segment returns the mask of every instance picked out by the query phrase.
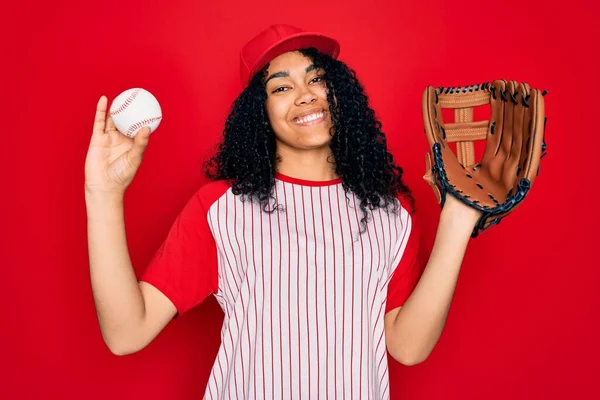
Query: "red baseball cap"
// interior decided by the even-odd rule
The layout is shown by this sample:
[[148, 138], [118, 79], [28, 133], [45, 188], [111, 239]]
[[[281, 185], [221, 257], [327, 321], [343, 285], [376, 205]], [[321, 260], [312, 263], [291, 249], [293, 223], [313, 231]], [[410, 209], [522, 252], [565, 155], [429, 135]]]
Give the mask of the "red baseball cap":
[[250, 83], [254, 74], [260, 70], [269, 62], [276, 57], [286, 52], [313, 47], [325, 54], [329, 55], [334, 58], [338, 57], [340, 50], [339, 43], [334, 39], [321, 33], [311, 32], [306, 32], [294, 26], [283, 24], [275, 24], [260, 33], [246, 44], [242, 49], [240, 55], [240, 68], [242, 84], [244, 86]]

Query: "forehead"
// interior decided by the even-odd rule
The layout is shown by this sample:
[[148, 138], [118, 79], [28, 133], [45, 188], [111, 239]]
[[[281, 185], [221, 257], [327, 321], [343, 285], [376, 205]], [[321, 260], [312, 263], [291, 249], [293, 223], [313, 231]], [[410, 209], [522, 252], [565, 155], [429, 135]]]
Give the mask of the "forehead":
[[302, 69], [312, 64], [312, 60], [304, 55], [298, 51], [290, 51], [282, 54], [270, 61], [268, 69], [269, 74], [280, 71], [285, 70], [290, 71], [297, 68]]

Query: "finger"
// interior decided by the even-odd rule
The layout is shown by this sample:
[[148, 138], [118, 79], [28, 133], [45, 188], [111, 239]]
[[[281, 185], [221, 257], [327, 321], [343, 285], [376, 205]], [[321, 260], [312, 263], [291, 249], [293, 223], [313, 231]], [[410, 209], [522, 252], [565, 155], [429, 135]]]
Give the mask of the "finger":
[[445, 149], [445, 133], [443, 130], [443, 123], [441, 107], [438, 100], [438, 93], [436, 89], [429, 85], [424, 92], [422, 98], [422, 114], [425, 133], [429, 143], [430, 148], [437, 143], [441, 143]]
[[93, 128], [93, 135], [103, 135], [105, 132], [106, 118], [107, 100], [106, 96], [101, 96], [99, 100], [98, 100]]
[[116, 130], [116, 127], [112, 118], [109, 113], [107, 120], [106, 119], [106, 124], [105, 131], [108, 132], [114, 130]]
[[510, 157], [513, 150], [515, 134], [519, 137], [520, 133], [516, 127], [521, 122], [517, 107], [519, 103], [517, 90], [518, 83], [512, 80], [507, 82], [503, 100], [505, 103], [505, 108], [503, 128], [500, 147], [497, 156], [502, 160], [503, 168], [502, 177], [506, 190], [510, 189], [515, 181], [518, 159]]
[[522, 167], [523, 159], [521, 158], [523, 154], [524, 144], [529, 140], [529, 136], [526, 124], [528, 123], [523, 100], [527, 95], [526, 83], [520, 83], [517, 87], [517, 103], [514, 109], [513, 139], [513, 143], [509, 159], [509, 164], [512, 166], [507, 170], [507, 175], [512, 175], [515, 180], [520, 174]]
[[506, 82], [503, 80], [494, 80], [490, 86], [490, 107], [491, 111], [490, 115], [488, 132], [486, 140], [486, 145], [483, 157], [481, 163], [483, 167], [490, 172], [491, 177], [496, 180], [499, 180], [502, 168], [502, 164], [504, 160], [496, 157], [501, 142], [504, 119], [504, 107], [505, 103], [501, 97], [501, 93], [505, 90]]
[[111, 113], [109, 108], [109, 110], [106, 122], [105, 132], [116, 131], [117, 131], [116, 124], [115, 126]]
[[531, 127], [532, 109], [529, 105], [529, 101], [531, 92], [531, 88], [527, 83], [523, 83], [522, 88], [523, 89], [521, 105], [523, 108], [524, 116], [523, 114], [522, 130], [523, 134], [521, 140], [521, 149], [519, 157], [519, 165], [517, 173], [519, 179], [523, 177], [525, 168], [524, 167], [527, 160], [527, 155], [529, 151], [529, 147], [531, 138]]
[[149, 127], [142, 127], [137, 133], [134, 139], [134, 144], [131, 150], [130, 149], [130, 154], [131, 160], [134, 160], [140, 163], [149, 141], [149, 138], [151, 131]]
[[531, 111], [531, 119], [528, 127], [530, 136], [530, 142], [527, 151], [526, 161], [524, 165], [524, 177], [528, 178], [532, 185], [537, 175], [542, 153], [542, 149], [544, 141], [545, 119], [545, 108], [543, 94], [539, 89], [531, 90], [531, 96], [529, 100]]

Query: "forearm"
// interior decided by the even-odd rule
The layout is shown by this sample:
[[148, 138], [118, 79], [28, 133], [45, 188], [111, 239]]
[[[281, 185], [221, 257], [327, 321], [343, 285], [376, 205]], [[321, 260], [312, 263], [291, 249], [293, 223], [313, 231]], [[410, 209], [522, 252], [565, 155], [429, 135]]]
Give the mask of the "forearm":
[[467, 215], [452, 212], [445, 208], [441, 215], [433, 248], [428, 262], [418, 284], [397, 315], [393, 324], [392, 334], [396, 335], [395, 342], [401, 345], [404, 353], [404, 358], [413, 363], [421, 362], [430, 354], [440, 337], [443, 330], [454, 293], [465, 251], [474, 225], [470, 222], [475, 220], [473, 214]]
[[125, 228], [122, 196], [102, 195], [86, 193], [88, 244], [89, 260], [92, 289], [99, 322], [103, 337], [109, 348], [114, 351], [124, 346], [142, 323], [144, 314], [144, 300], [133, 269], [127, 245]]

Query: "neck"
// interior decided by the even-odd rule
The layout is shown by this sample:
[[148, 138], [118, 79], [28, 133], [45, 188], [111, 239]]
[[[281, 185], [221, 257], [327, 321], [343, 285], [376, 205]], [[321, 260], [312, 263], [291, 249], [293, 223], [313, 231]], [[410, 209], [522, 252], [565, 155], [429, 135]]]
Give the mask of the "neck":
[[313, 181], [327, 181], [339, 178], [335, 172], [335, 165], [328, 161], [328, 158], [333, 161], [333, 157], [328, 146], [326, 146], [316, 149], [307, 150], [290, 148], [286, 146], [278, 146], [277, 155], [280, 160], [276, 164], [276, 171], [280, 173], [294, 178]]

